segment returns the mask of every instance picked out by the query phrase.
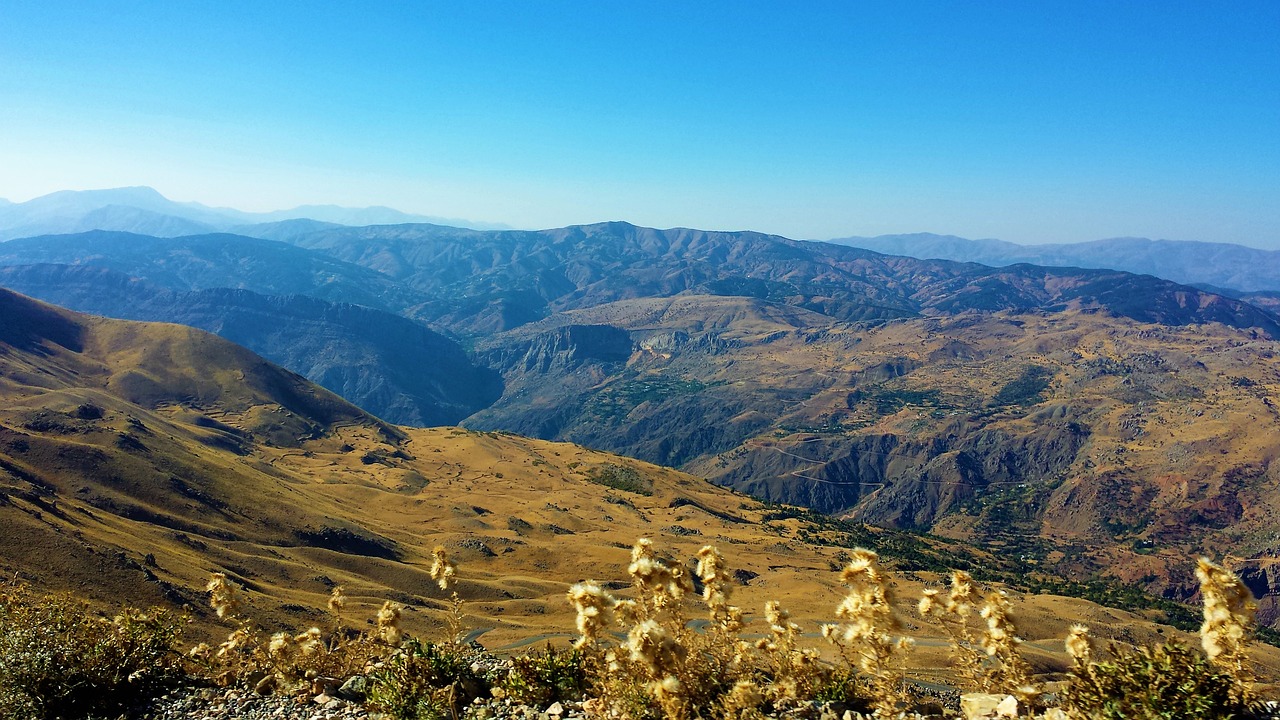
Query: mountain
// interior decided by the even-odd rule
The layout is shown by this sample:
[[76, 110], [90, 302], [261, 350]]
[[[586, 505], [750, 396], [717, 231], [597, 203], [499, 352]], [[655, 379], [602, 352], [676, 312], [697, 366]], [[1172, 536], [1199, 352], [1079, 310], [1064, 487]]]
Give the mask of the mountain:
[[916, 234], [841, 238], [829, 242], [890, 254], [921, 258], [936, 258], [998, 266], [1026, 263], [1045, 266], [1063, 266], [1110, 269], [1153, 275], [1184, 284], [1213, 286], [1248, 292], [1280, 289], [1280, 251], [1257, 249], [1233, 244], [1123, 238], [1118, 238], [1071, 244], [1020, 245], [996, 240], [969, 240], [961, 237], [920, 233]]
[[[587, 578], [624, 579], [632, 537], [650, 536], [660, 551], [682, 559], [710, 541], [721, 546], [737, 579], [734, 601], [749, 609], [777, 599], [804, 621], [828, 616], [841, 597], [836, 572], [853, 544], [879, 548], [893, 571], [901, 616], [908, 617], [932, 567], [963, 562], [988, 582], [1012, 582], [1025, 654], [1041, 673], [1066, 668], [1060, 642], [1069, 624], [1089, 619], [1098, 633], [1145, 645], [1179, 633], [1152, 620], [1166, 617], [1153, 606], [1141, 614], [1101, 608], [1084, 600], [1024, 592], [1054, 579], [1014, 558], [949, 541], [815, 519], [737, 495], [682, 473], [569, 445], [454, 429], [412, 430], [387, 425], [310, 383], [212, 335], [181, 326], [89, 318], [0, 290], [0, 523], [0, 571], [46, 590], [70, 590], [104, 607], [157, 604], [184, 608], [194, 619], [187, 641], [227, 635], [228, 626], [209, 611], [203, 586], [210, 572], [223, 572], [245, 589], [247, 617], [268, 632], [324, 623], [322, 609], [333, 585], [346, 587], [348, 622], [370, 617], [385, 599], [400, 602], [409, 629], [435, 637], [452, 603], [428, 576], [432, 546], [442, 544], [458, 564], [456, 591], [465, 602], [466, 621], [491, 649], [572, 635], [573, 617], [563, 595], [568, 584]], [[916, 627], [925, 648], [946, 645], [929, 627]], [[1280, 653], [1263, 647], [1259, 656], [1269, 668], [1280, 662]]]
[[172, 290], [200, 290], [216, 288], [248, 289], [262, 294], [277, 295], [303, 294], [322, 299], [396, 310], [420, 303], [420, 296], [379, 273], [281, 242], [227, 234], [202, 235], [177, 238], [161, 238], [117, 232], [95, 231], [80, 234], [26, 238], [0, 243], [0, 265], [58, 264], [86, 265], [108, 269]]
[[0, 285], [79, 311], [126, 319], [175, 322], [213, 332], [294, 371], [391, 422], [416, 426], [452, 425], [496, 400], [502, 393], [501, 381], [496, 372], [474, 365], [458, 344], [411, 320], [379, 310], [342, 303], [330, 303], [302, 295], [266, 296], [243, 290], [220, 288], [184, 292], [158, 287], [111, 270], [91, 266], [33, 265], [0, 267]]
[[1265, 531], [1269, 490], [1275, 343], [1280, 327], [1274, 315], [1239, 300], [1154, 277], [1117, 271], [928, 261], [760, 234], [647, 229], [620, 222], [533, 232], [483, 232], [429, 225], [320, 229], [281, 243], [228, 236], [157, 240], [130, 236], [27, 239], [0, 245], [2, 263], [53, 262], [105, 267], [183, 292], [230, 283], [263, 295], [310, 294], [397, 312], [461, 339], [483, 365], [502, 375], [503, 396], [465, 419], [467, 427], [573, 442], [677, 467], [754, 495], [869, 521], [989, 543], [1034, 559], [1068, 578], [1104, 571], [1178, 597], [1192, 585], [1176, 560], [1187, 553], [1234, 548], [1260, 557], [1273, 549]]
[[1075, 306], [1090, 307], [1142, 321], [1178, 324], [1214, 321], [1240, 327], [1258, 327], [1279, 337], [1276, 318], [1245, 303], [1154, 278], [1112, 271], [1020, 266], [993, 268], [976, 264], [897, 257], [825, 243], [803, 242], [752, 232], [713, 232], [684, 229], [659, 230], [615, 222], [551, 230], [484, 232], [427, 225], [324, 229], [292, 240], [298, 245], [375, 270], [422, 293], [429, 300], [413, 311], [415, 316], [460, 334], [480, 335], [512, 329], [555, 313], [640, 297], [669, 297], [684, 293], [753, 297], [812, 310], [840, 321], [884, 320], [969, 311], [1055, 310]]
[[264, 213], [246, 212], [229, 208], [215, 208], [192, 202], [174, 202], [150, 187], [127, 187], [101, 190], [60, 191], [19, 203], [0, 202], [0, 240], [40, 235], [73, 233], [94, 230], [110, 230], [170, 237], [230, 230], [246, 226], [301, 219], [348, 225], [388, 224], [414, 222], [432, 222], [493, 229], [503, 226], [406, 213], [386, 207], [349, 208], [332, 205], [312, 205]]

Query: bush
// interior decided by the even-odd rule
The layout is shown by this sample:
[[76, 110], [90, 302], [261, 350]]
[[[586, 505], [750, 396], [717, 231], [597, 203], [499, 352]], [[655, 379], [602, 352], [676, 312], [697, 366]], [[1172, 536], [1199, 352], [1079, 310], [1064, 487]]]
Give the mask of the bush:
[[1073, 716], [1090, 720], [1176, 720], [1187, 718], [1202, 720], [1223, 720], [1248, 716], [1248, 708], [1238, 699], [1233, 676], [1214, 668], [1204, 656], [1174, 642], [1153, 648], [1142, 648], [1135, 651], [1120, 651], [1112, 646], [1113, 660], [1095, 663], [1077, 662], [1064, 697], [1066, 706]]
[[473, 699], [489, 693], [482, 680], [471, 668], [471, 663], [459, 646], [450, 644], [440, 645], [409, 639], [370, 678], [368, 701], [370, 707], [384, 712], [397, 720], [440, 720], [457, 716]]
[[179, 654], [175, 651], [183, 622], [164, 611], [126, 610], [111, 620], [93, 614], [88, 605], [67, 595], [38, 595], [22, 585], [0, 585], [0, 720], [24, 720], [86, 716], [117, 711], [144, 697], [148, 697], [179, 675]]
[[501, 685], [502, 689], [513, 701], [537, 707], [545, 707], [555, 702], [570, 700], [581, 700], [585, 695], [588, 685], [584, 653], [577, 649], [560, 650], [548, 645], [542, 652], [513, 657], [510, 672]]

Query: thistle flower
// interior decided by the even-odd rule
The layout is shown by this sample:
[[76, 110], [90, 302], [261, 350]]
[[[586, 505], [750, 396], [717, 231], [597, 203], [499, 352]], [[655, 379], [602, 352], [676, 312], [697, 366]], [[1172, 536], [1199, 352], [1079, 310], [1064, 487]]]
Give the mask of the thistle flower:
[[1019, 693], [1019, 688], [1029, 685], [1030, 668], [1017, 652], [1017, 648], [1021, 641], [1016, 635], [1016, 629], [1011, 616], [1011, 605], [1005, 591], [994, 591], [987, 594], [979, 614], [986, 622], [987, 628], [980, 643], [988, 655], [996, 660], [996, 664], [990, 675], [990, 681], [994, 687], [989, 689], [999, 689]]
[[628, 634], [628, 647], [630, 654], [630, 660], [647, 668], [653, 677], [662, 677], [675, 670], [687, 652], [661, 625], [652, 619], [648, 619], [636, 624]]
[[1204, 619], [1200, 632], [1203, 649], [1211, 662], [1229, 672], [1239, 685], [1241, 697], [1248, 695], [1253, 679], [1248, 657], [1247, 648], [1253, 637], [1257, 604], [1248, 588], [1233, 572], [1202, 557], [1197, 561], [1196, 576], [1199, 581], [1204, 607], [1203, 611]]
[[893, 667], [894, 653], [901, 654], [906, 648], [892, 642], [889, 631], [897, 627], [897, 620], [893, 614], [888, 583], [878, 565], [878, 555], [870, 550], [858, 548], [853, 551], [851, 560], [841, 574], [842, 581], [851, 588], [835, 613], [844, 623], [836, 627], [824, 626], [823, 635], [838, 646], [846, 659], [868, 675], [877, 708], [885, 714], [893, 714], [905, 700], [902, 689], [903, 670]]
[[1064, 642], [1066, 651], [1078, 664], [1087, 664], [1091, 657], [1091, 650], [1088, 627], [1080, 624], [1070, 626], [1068, 635]]
[[[698, 560], [696, 573], [704, 585], [703, 598], [708, 608], [711, 620], [724, 626], [733, 625], [731, 607], [727, 604], [732, 588], [732, 576], [725, 567], [724, 559], [715, 546], [707, 545], [700, 549], [697, 555]], [[740, 627], [728, 628], [731, 632]]]
[[949, 595], [946, 611], [963, 619], [970, 614], [976, 596], [974, 583], [971, 574], [958, 570], [951, 573]]
[[277, 660], [281, 660], [291, 655], [293, 650], [293, 638], [285, 632], [280, 632], [273, 635], [268, 645], [268, 651], [271, 656]]
[[936, 599], [940, 592], [937, 588], [926, 588], [923, 592], [922, 596], [916, 607], [920, 615], [927, 617], [932, 614], [936, 607]]
[[655, 556], [652, 546], [652, 541], [647, 538], [640, 538], [632, 548], [632, 561], [628, 568], [628, 572], [633, 578], [643, 597], [649, 599], [654, 609], [661, 609], [677, 605], [687, 591], [692, 590], [692, 584], [683, 567], [670, 567]]
[[294, 637], [294, 641], [303, 655], [312, 655], [318, 653], [323, 646], [321, 640], [321, 632], [317, 627], [313, 627]]
[[400, 645], [403, 637], [400, 627], [401, 612], [399, 606], [387, 600], [376, 615], [376, 625], [380, 638], [389, 645], [396, 646]]
[[250, 635], [249, 631], [243, 628], [239, 628], [228, 635], [227, 640], [220, 644], [216, 653], [216, 658], [223, 658], [233, 653], [246, 644], [250, 639]]
[[439, 586], [442, 590], [446, 590], [455, 574], [456, 567], [447, 557], [445, 548], [441, 545], [437, 545], [433, 550], [434, 560], [429, 572], [432, 579], [436, 580]]
[[345, 606], [346, 599], [343, 586], [338, 585], [333, 588], [327, 604], [330, 612], [335, 615], [340, 616]]
[[727, 717], [737, 717], [746, 712], [756, 709], [764, 701], [764, 697], [759, 688], [753, 681], [744, 679], [737, 681], [733, 687], [725, 696], [723, 702]]
[[208, 643], [202, 642], [191, 649], [187, 654], [190, 658], [201, 661], [205, 661], [209, 659], [213, 653], [213, 649]]
[[568, 593], [568, 600], [578, 613], [576, 622], [580, 637], [574, 644], [575, 649], [595, 643], [612, 622], [613, 616], [613, 608], [618, 602], [597, 583], [592, 580], [572, 585]]
[[240, 606], [239, 594], [236, 585], [228, 580], [226, 574], [221, 572], [211, 574], [211, 578], [206, 587], [206, 591], [210, 593], [210, 604], [219, 618], [234, 615]]

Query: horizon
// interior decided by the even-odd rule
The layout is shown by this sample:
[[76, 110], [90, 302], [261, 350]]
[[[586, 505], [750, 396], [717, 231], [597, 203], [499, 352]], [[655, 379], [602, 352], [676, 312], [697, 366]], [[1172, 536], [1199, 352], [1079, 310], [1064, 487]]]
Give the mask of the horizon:
[[643, 226], [759, 231], [801, 240], [927, 233], [1037, 245], [1133, 236], [1280, 248], [1280, 146], [1274, 132], [1280, 113], [1280, 54], [1270, 30], [1280, 24], [1280, 5], [1256, 1], [1223, 9], [1089, 3], [942, 8], [916, 3], [884, 10], [830, 2], [787, 12], [716, 3], [692, 8], [669, 4], [650, 8], [495, 5], [349, 13], [287, 5], [208, 10], [143, 3], [131, 11], [33, 6], [14, 8], [0, 34], [0, 92], [9, 126], [0, 137], [0, 196], [16, 203], [58, 191], [146, 185], [177, 201], [262, 213], [304, 205], [383, 206], [414, 214], [541, 229], [622, 219]]
[[[128, 190], [145, 190], [157, 193], [166, 200], [185, 205], [195, 204], [209, 210], [251, 214], [281, 214], [310, 209], [333, 208], [347, 210], [388, 210], [407, 215], [421, 215], [385, 205], [355, 207], [332, 204], [306, 203], [288, 208], [280, 208], [263, 211], [247, 211], [240, 208], [210, 205], [197, 200], [175, 200], [147, 184], [114, 188], [92, 188], [84, 190], [59, 190], [18, 202], [1, 196], [0, 202], [18, 204], [66, 193], [86, 193]], [[708, 232], [763, 232], [748, 228], [735, 229], [681, 226], [661, 227], [649, 226], [622, 218], [574, 223], [562, 226], [518, 228], [471, 218], [454, 218], [423, 216], [422, 220], [410, 220], [408, 224], [419, 223], [449, 225], [486, 232], [495, 232], [507, 230], [536, 232], [601, 224], [618, 223], [664, 231], [685, 229]], [[803, 242], [835, 242], [854, 239], [873, 240], [883, 238], [901, 238], [919, 236], [934, 238], [952, 238], [968, 242], [1013, 242], [999, 238], [962, 236], [951, 233], [918, 230], [883, 234], [872, 236], [851, 236], [831, 238], [798, 238], [772, 233], [763, 233]], [[1058, 243], [1012, 243], [1029, 247], [1040, 245], [1067, 245], [1124, 240], [1135, 240], [1157, 242], [1227, 244], [1268, 251], [1280, 251], [1276, 248], [1250, 244], [1133, 236], [1118, 236]], [[301, 219], [315, 219], [299, 214], [276, 220], [264, 218], [261, 222], [270, 223]], [[374, 223], [375, 226], [389, 223]]]

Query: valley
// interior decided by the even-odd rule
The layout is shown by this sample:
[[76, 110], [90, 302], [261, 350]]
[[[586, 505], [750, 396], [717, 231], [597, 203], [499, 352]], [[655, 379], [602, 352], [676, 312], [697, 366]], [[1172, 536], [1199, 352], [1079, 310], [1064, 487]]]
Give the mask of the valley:
[[462, 426], [580, 445], [679, 469], [765, 501], [803, 506], [851, 520], [981, 544], [1075, 581], [1104, 576], [1171, 599], [1188, 600], [1196, 587], [1182, 559], [1193, 554], [1232, 555], [1263, 601], [1264, 622], [1278, 621], [1274, 474], [1277, 372], [1274, 356], [1280, 321], [1256, 305], [1156, 278], [1103, 270], [985, 266], [913, 259], [757, 234], [648, 229], [616, 222], [541, 232], [469, 230], [430, 225], [334, 227], [295, 223], [276, 226], [278, 241], [222, 234], [169, 239], [103, 232], [0, 243], [0, 283], [72, 308], [126, 318], [177, 322], [207, 329], [266, 355], [395, 424]]

